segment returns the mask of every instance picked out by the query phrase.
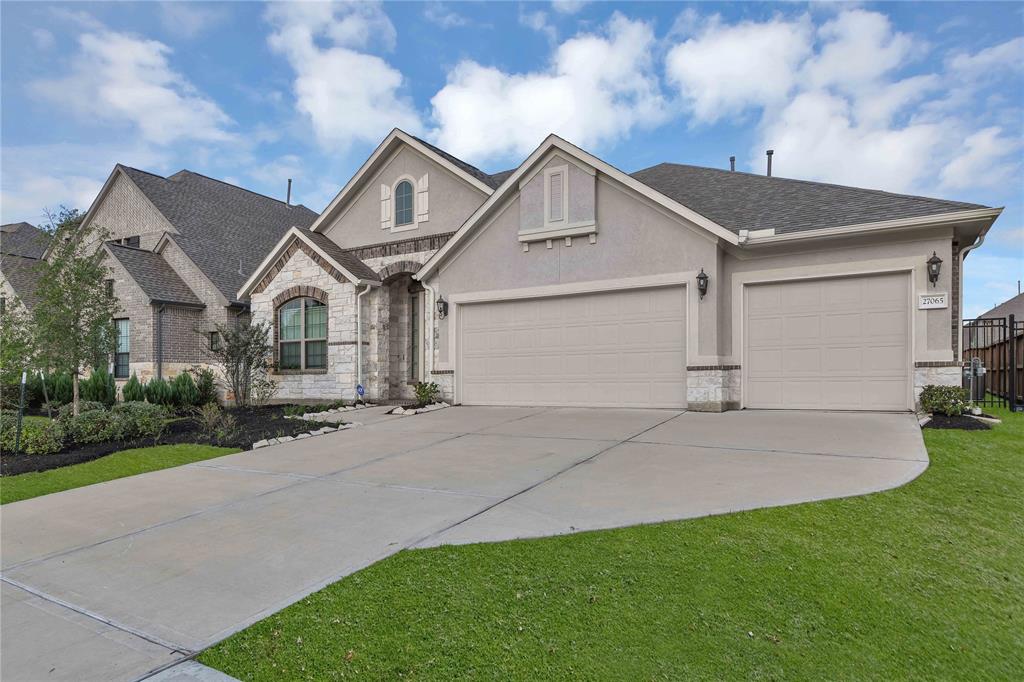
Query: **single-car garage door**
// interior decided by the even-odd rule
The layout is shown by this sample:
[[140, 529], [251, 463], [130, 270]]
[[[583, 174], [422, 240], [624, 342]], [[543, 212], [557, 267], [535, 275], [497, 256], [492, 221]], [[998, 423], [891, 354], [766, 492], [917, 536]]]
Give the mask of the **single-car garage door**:
[[744, 324], [745, 356], [742, 369], [745, 374], [745, 406], [754, 408], [871, 410], [905, 410], [910, 408], [908, 275], [885, 275], [850, 277], [747, 286]]
[[462, 305], [459, 314], [459, 400], [464, 404], [659, 407], [686, 407], [685, 288], [677, 286]]

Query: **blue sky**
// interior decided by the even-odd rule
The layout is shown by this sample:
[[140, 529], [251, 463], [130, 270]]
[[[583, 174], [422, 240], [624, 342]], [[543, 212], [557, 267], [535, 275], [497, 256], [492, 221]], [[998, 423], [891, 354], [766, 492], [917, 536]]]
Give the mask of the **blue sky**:
[[487, 171], [513, 167], [550, 132], [556, 132], [627, 171], [666, 160], [721, 167], [735, 154], [740, 169], [763, 173], [765, 148], [775, 148], [774, 174], [936, 196], [1006, 207], [984, 246], [967, 259], [966, 313], [977, 314], [1015, 293], [1024, 272], [1024, 12], [1020, 3], [593, 3], [571, 1], [550, 3], [262, 3], [238, 2], [2, 3], [2, 144], [2, 221], [41, 221], [45, 209], [63, 204], [86, 208], [116, 161], [166, 175], [184, 167], [282, 198], [288, 177], [295, 180], [295, 199], [321, 210], [388, 131], [395, 125], [425, 137]]

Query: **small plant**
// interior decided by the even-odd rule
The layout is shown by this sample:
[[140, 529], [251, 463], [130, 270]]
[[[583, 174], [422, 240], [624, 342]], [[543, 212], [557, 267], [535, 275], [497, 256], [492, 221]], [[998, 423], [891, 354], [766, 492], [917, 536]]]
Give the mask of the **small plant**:
[[159, 405], [150, 403], [134, 401], [117, 404], [110, 410], [116, 423], [114, 427], [123, 439], [146, 438], [151, 438], [156, 442], [163, 433], [166, 427], [167, 414], [165, 408]]
[[193, 376], [198, 396], [196, 404], [200, 406], [217, 402], [216, 376], [212, 369], [205, 367], [194, 366], [189, 371]]
[[[32, 420], [23, 422], [19, 448], [20, 452], [30, 455], [46, 455], [58, 452], [63, 448], [65, 435], [63, 426], [56, 420]], [[17, 413], [12, 411], [4, 411], [0, 417], [0, 449], [5, 453], [15, 452], [15, 444], [17, 437]]]
[[[98, 402], [108, 406], [113, 404], [116, 400], [116, 386], [113, 376], [104, 369], [95, 369], [88, 378], [80, 382], [80, 401]], [[85, 411], [80, 407], [79, 412]]]
[[235, 437], [239, 429], [236, 418], [215, 403], [208, 403], [194, 409], [194, 415], [200, 431], [203, 437], [218, 445], [225, 444]]
[[145, 397], [148, 402], [155, 405], [170, 406], [174, 406], [174, 393], [170, 384], [161, 378], [154, 378], [145, 384]]
[[270, 377], [269, 373], [266, 368], [253, 374], [250, 390], [250, 404], [254, 407], [261, 407], [267, 404], [273, 398], [277, 391], [278, 387], [278, 382]]
[[283, 413], [287, 416], [300, 416], [308, 412], [307, 406], [299, 405], [286, 405], [283, 409]]
[[122, 389], [122, 397], [124, 402], [140, 402], [145, 400], [145, 391], [144, 387], [137, 377], [134, 371], [131, 376]]
[[440, 387], [434, 382], [417, 382], [414, 387], [417, 400], [417, 406], [422, 407], [436, 402], [440, 394]]
[[955, 386], [929, 385], [923, 388], [920, 398], [922, 409], [927, 412], [935, 414], [942, 414], [948, 416], [958, 416], [964, 413], [969, 405], [967, 389]]
[[199, 393], [191, 375], [187, 372], [183, 372], [176, 377], [170, 382], [175, 406], [183, 410], [190, 408], [198, 404], [199, 397]]
[[[67, 428], [68, 424], [73, 418], [73, 405], [69, 403], [56, 408], [56, 419], [62, 423]], [[80, 413], [99, 411], [106, 411], [106, 407], [103, 403], [92, 401], [80, 401], [79, 406]]]

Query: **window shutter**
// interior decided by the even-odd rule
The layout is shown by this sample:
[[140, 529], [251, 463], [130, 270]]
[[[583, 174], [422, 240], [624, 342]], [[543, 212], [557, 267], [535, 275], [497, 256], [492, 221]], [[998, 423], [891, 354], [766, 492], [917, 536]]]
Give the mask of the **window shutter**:
[[391, 225], [391, 203], [390, 199], [391, 191], [389, 186], [383, 184], [380, 186], [381, 192], [381, 210], [380, 208], [381, 226], [382, 229], [390, 229]]
[[424, 174], [417, 182], [417, 193], [416, 202], [417, 222], [424, 222], [428, 221], [429, 217], [428, 190], [428, 175]]
[[549, 220], [553, 222], [563, 220], [563, 173], [554, 173], [550, 175], [549, 206]]

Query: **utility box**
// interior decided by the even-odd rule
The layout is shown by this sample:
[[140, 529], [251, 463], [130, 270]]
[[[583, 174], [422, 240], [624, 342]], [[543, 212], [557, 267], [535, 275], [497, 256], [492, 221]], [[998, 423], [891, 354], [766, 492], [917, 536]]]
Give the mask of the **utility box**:
[[975, 357], [963, 368], [963, 384], [969, 391], [969, 400], [976, 402], [983, 400], [986, 395], [986, 379], [987, 371], [980, 357]]

